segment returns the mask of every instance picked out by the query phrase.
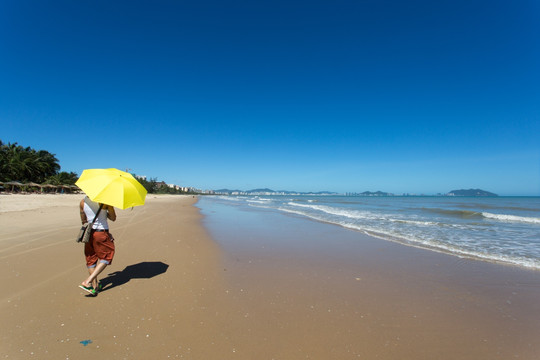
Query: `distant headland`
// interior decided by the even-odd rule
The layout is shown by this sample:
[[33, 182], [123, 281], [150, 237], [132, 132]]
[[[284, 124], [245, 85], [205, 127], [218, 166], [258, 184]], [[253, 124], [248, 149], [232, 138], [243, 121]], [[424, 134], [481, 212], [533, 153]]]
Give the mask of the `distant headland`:
[[492, 197], [497, 196], [499, 195], [484, 190], [478, 189], [472, 189], [464, 190], [466, 189], [461, 189], [459, 190], [453, 190], [448, 193], [447, 192], [447, 196], [467, 196], [472, 197], [470, 196], [477, 197]]
[[[391, 193], [380, 191], [366, 191], [359, 193], [353, 192], [349, 192], [342, 194], [335, 192], [328, 191], [312, 192], [303, 192], [284, 190], [274, 190], [267, 188], [258, 188], [260, 189], [244, 190], [239, 190], [223, 189], [213, 190], [209, 193], [223, 195], [249, 195], [253, 196], [268, 195], [310, 195], [314, 196], [321, 195], [338, 195], [355, 196], [378, 197], [405, 196], [427, 196], [424, 194], [420, 195], [414, 194], [402, 194], [398, 195]], [[457, 196], [480, 197], [488, 197], [497, 196], [499, 195], [480, 189], [461, 189], [459, 190], [453, 190], [445, 194], [439, 193], [433, 196]]]

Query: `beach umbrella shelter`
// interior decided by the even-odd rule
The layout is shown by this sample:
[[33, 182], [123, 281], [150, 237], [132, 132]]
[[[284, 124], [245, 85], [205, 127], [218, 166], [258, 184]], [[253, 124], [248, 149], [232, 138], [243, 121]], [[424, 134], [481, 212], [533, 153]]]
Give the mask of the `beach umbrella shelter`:
[[23, 185], [34, 187], [43, 187], [41, 186], [43, 185], [32, 182], [30, 182]]
[[144, 205], [147, 191], [131, 174], [114, 168], [108, 169], [90, 169], [84, 170], [80, 177], [75, 184], [93, 201], [113, 206], [122, 209], [142, 205]]
[[40, 190], [44, 187], [40, 184], [39, 184], [32, 182], [30, 182], [23, 185], [31, 188], [39, 188]]
[[48, 184], [43, 184], [42, 186], [42, 190], [44, 188], [52, 190], [53, 188], [55, 193], [56, 192], [58, 188], [56, 185]]
[[19, 187], [23, 185], [22, 183], [15, 181], [9, 181], [11, 182], [6, 182], [3, 184], [7, 185], [11, 185], [11, 191], [15, 191], [14, 190], [16, 186]]

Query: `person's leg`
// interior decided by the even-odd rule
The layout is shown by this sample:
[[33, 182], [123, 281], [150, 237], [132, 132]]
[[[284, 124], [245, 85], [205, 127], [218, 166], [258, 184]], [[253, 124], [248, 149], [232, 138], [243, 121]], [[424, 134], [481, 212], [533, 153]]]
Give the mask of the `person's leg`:
[[[85, 244], [84, 252], [85, 254], [86, 259], [86, 263], [89, 275], [92, 275], [98, 263], [99, 259], [96, 254], [93, 245], [93, 239], [91, 238], [89, 242]], [[93, 284], [89, 285], [85, 285], [85, 287], [89, 287]], [[88, 291], [87, 289], [84, 290]]]
[[[95, 289], [97, 289], [98, 285], [98, 281], [97, 276], [92, 282], [92, 287]], [[96, 268], [96, 265], [93, 266], [89, 267], [88, 266], [88, 271], [90, 276], [92, 275]]]
[[95, 280], [95, 284], [94, 288], [97, 288], [97, 276], [105, 269], [108, 264], [106, 262], [100, 261], [99, 260], [96, 267], [95, 267], [92, 272], [89, 267], [90, 276], [86, 279], [86, 280], [82, 282], [82, 285], [86, 287], [90, 287], [94, 282]]
[[86, 280], [81, 283], [84, 290], [90, 292], [89, 289], [92, 285], [95, 290], [99, 291], [98, 286], [99, 284], [97, 280], [98, 275], [112, 262], [115, 251], [115, 247], [111, 235], [107, 232], [93, 232], [91, 252], [89, 248], [88, 255], [92, 252], [92, 256], [87, 256], [87, 261], [89, 276]]

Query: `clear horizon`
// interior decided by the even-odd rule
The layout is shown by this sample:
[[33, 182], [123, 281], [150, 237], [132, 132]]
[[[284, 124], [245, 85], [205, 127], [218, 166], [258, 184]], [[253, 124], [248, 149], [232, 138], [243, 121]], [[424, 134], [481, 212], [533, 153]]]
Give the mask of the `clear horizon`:
[[[269, 192], [274, 192], [278, 193], [285, 192], [301, 194], [316, 195], [320, 193], [326, 194], [339, 195], [362, 196], [361, 194], [366, 192], [369, 193], [375, 193], [380, 192], [390, 194], [390, 196], [454, 196], [454, 195], [446, 195], [454, 191], [463, 190], [481, 190], [490, 192], [484, 189], [454, 189], [446, 191], [442, 191], [435, 193], [414, 193], [410, 192], [398, 193], [394, 193], [382, 190], [344, 191], [346, 192], [335, 192], [323, 190], [318, 191], [299, 191], [284, 189], [272, 189], [262, 187], [264, 188], [244, 189], [229, 189], [225, 188], [215, 189], [206, 189], [204, 190], [219, 191], [231, 191], [236, 192], [236, 191], [245, 193], [256, 192], [257, 190], [261, 190], [260, 192], [264, 192], [263, 190], [269, 190]], [[518, 195], [506, 195], [494, 194], [498, 197], [521, 197]], [[491, 197], [489, 196], [471, 196], [455, 195], [457, 197]], [[540, 197], [536, 195], [523, 195], [523, 197]], [[372, 195], [364, 195], [368, 197]]]
[[372, 191], [436, 194], [458, 189], [481, 189], [503, 196], [540, 196], [540, 60], [540, 4], [521, 0], [512, 3], [452, 1], [317, 2], [295, 1], [249, 2], [245, 1], [193, 3], [161, 1], [151, 4], [139, 1], [75, 3], [67, 1], [31, 2], [5, 2], [0, 5], [0, 140], [55, 153], [63, 170], [81, 173], [83, 169], [113, 167], [174, 184], [203, 189], [290, 189], [301, 192], [333, 191], [338, 193]]

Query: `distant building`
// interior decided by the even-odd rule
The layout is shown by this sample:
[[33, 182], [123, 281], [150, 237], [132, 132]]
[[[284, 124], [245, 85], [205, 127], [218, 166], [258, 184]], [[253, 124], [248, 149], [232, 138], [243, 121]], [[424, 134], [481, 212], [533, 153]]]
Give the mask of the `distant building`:
[[159, 188], [164, 187], [168, 187], [168, 183], [167, 185], [164, 181], [159, 181], [161, 182], [156, 182], [156, 187]]
[[173, 184], [168, 184], [166, 185], [170, 188], [178, 191], [181, 190], [181, 187], [177, 185]]

